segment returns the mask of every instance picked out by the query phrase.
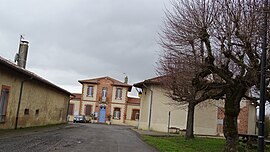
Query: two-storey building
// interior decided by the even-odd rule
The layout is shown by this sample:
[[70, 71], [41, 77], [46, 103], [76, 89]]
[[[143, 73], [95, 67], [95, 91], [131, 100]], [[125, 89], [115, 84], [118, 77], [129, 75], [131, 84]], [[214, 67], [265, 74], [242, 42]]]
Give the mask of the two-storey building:
[[[124, 83], [122, 82], [107, 76], [105, 77], [96, 78], [92, 79], [80, 80], [79, 81], [82, 85], [82, 93], [79, 106], [79, 110], [73, 113], [73, 115], [84, 115], [87, 117], [94, 115], [94, 122], [104, 123], [121, 124], [136, 125], [139, 117], [140, 105], [140, 100], [136, 98], [132, 98], [128, 97], [128, 92], [131, 92], [132, 86], [127, 83], [127, 76]], [[72, 110], [70, 113], [70, 121], [72, 121]]]

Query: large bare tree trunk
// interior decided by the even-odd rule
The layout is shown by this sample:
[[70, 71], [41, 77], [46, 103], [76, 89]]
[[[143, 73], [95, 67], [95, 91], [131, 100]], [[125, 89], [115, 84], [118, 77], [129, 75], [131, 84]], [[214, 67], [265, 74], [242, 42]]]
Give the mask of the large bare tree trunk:
[[194, 138], [194, 128], [193, 130], [194, 122], [194, 117], [195, 105], [197, 105], [193, 102], [189, 102], [188, 109], [187, 122], [186, 129], [186, 133], [185, 137], [186, 139], [190, 139]]
[[227, 90], [230, 90], [226, 92], [225, 107], [225, 113], [223, 129], [225, 138], [226, 138], [226, 142], [224, 150], [224, 152], [238, 152], [239, 141], [238, 134], [238, 127], [237, 122], [238, 116], [240, 112], [240, 104], [241, 100], [244, 95], [246, 91], [246, 89], [241, 89], [237, 86], [235, 87]]
[[224, 135], [226, 139], [226, 143], [225, 145], [224, 152], [236, 152], [238, 151], [239, 139], [238, 137], [237, 116], [230, 114], [229, 115], [227, 114], [224, 119]]

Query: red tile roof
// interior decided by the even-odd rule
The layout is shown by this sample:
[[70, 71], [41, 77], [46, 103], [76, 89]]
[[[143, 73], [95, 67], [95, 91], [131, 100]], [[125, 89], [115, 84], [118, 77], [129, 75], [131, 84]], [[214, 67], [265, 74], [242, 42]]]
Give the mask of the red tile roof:
[[82, 94], [78, 93], [73, 93], [74, 96], [71, 97], [71, 100], [74, 99], [80, 100], [82, 98]]
[[132, 85], [127, 84], [113, 78], [106, 76], [104, 77], [95, 78], [91, 79], [81, 80], [78, 81], [82, 84], [86, 83], [93, 84], [99, 84], [99, 80], [104, 79], [108, 79], [112, 81], [114, 86], [118, 86], [127, 87], [129, 88], [129, 91], [131, 91]]
[[144, 83], [145, 85], [148, 84], [154, 84], [158, 85], [162, 83], [166, 78], [166, 76], [159, 76], [157, 77], [156, 77], [142, 81], [142, 82], [135, 83], [133, 86], [140, 88], [144, 87], [143, 86]]
[[41, 77], [30, 71], [18, 66], [12, 62], [0, 56], [0, 66], [3, 66], [9, 69], [17, 72], [24, 75], [30, 79], [33, 79], [45, 84], [54, 88], [58, 90], [67, 94], [72, 95], [71, 93], [64, 89], [63, 89], [56, 85]]

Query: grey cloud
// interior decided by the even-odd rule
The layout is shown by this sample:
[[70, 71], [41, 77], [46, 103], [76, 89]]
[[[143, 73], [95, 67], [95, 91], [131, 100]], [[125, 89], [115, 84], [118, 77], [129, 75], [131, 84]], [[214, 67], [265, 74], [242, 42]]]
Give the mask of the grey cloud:
[[78, 84], [77, 79], [82, 79], [107, 75], [122, 80], [124, 76], [124, 72], [129, 75], [131, 83], [141, 81], [147, 78], [155, 76], [155, 71], [154, 67], [158, 56], [159, 47], [156, 41], [158, 37], [157, 33], [160, 29], [164, 15], [163, 11], [165, 6], [169, 6], [169, 1], [165, 0], [101, 0], [97, 1], [81, 0], [50, 0], [46, 1], [32, 0], [19, 1], [11, 0], [5, 0], [0, 2], [0, 16], [1, 20], [0, 29], [0, 55], [4, 57], [12, 60], [18, 49], [18, 42], [19, 34], [25, 34], [26, 39], [30, 41], [29, 53], [27, 67], [31, 70], [53, 82], [63, 87], [72, 88], [73, 85], [77, 93]]

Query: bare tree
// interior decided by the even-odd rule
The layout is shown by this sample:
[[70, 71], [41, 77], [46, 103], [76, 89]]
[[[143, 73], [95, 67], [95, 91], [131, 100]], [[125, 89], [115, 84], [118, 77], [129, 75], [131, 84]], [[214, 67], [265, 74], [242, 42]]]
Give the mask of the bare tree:
[[[194, 91], [189, 94], [195, 98], [187, 103], [195, 103], [204, 101], [206, 99], [211, 99], [224, 98], [225, 103], [224, 134], [226, 138], [226, 145], [223, 151], [238, 151], [238, 141], [237, 118], [240, 111], [240, 102], [243, 98], [254, 99], [248, 92], [251, 88], [258, 88], [260, 76], [261, 31], [261, 24], [262, 20], [260, 11], [263, 6], [261, 1], [253, 0], [224, 0], [220, 1], [210, 0], [179, 0], [173, 2], [173, 10], [166, 12], [167, 16], [161, 37], [162, 46], [164, 50], [165, 57], [172, 55], [175, 60], [164, 58], [161, 63], [176, 64], [170, 67], [176, 68], [180, 67], [178, 63], [192, 66], [184, 70], [192, 70], [186, 73], [193, 74], [192, 80], [186, 82], [191, 83]], [[175, 79], [179, 78], [177, 70], [174, 69], [172, 73], [166, 72], [170, 75], [175, 75]], [[269, 76], [267, 76], [267, 84], [269, 84]], [[194, 64], [189, 64], [191, 58]], [[180, 92], [179, 96], [181, 99], [182, 95]], [[181, 88], [182, 83], [177, 87]], [[269, 65], [266, 70], [269, 70]]]
[[193, 130], [194, 112], [195, 104], [194, 99], [195, 91], [193, 86], [192, 85], [192, 78], [194, 75], [194, 69], [190, 66], [186, 66], [190, 64], [188, 64], [188, 59], [184, 59], [177, 55], [172, 52], [168, 51], [163, 54], [161, 59], [159, 61], [159, 66], [158, 70], [157, 70], [160, 75], [165, 75], [163, 78], [163, 82], [162, 84], [166, 91], [166, 95], [170, 98], [178, 104], [176, 105], [187, 105], [188, 103], [188, 116], [186, 130], [186, 139], [194, 138]]
[[[199, 91], [193, 85], [193, 80], [197, 72], [204, 61], [203, 55], [204, 53], [201, 47], [202, 43], [198, 44], [197, 39], [198, 35], [197, 31], [193, 31], [194, 23], [200, 25], [200, 18], [194, 19], [194, 22], [188, 22], [181, 17], [185, 16], [187, 19], [191, 19], [194, 14], [200, 15], [202, 10], [190, 12], [188, 10], [191, 8], [186, 8], [187, 10], [180, 9], [179, 4], [175, 2], [171, 4], [173, 4], [174, 8], [173, 12], [166, 12], [167, 22], [165, 22], [165, 26], [162, 30], [160, 45], [163, 47], [164, 51], [159, 61], [159, 67], [157, 70], [160, 75], [165, 75], [163, 85], [167, 93], [167, 96], [178, 103], [184, 105], [188, 104], [188, 111], [186, 131], [186, 139], [194, 138], [194, 114], [195, 106], [200, 103], [208, 99], [217, 99], [221, 98], [225, 94], [220, 89], [209, 87]], [[202, 81], [211, 81], [209, 77], [205, 77]], [[187, 7], [190, 5], [187, 3], [182, 3]], [[183, 29], [185, 30], [178, 30]]]

